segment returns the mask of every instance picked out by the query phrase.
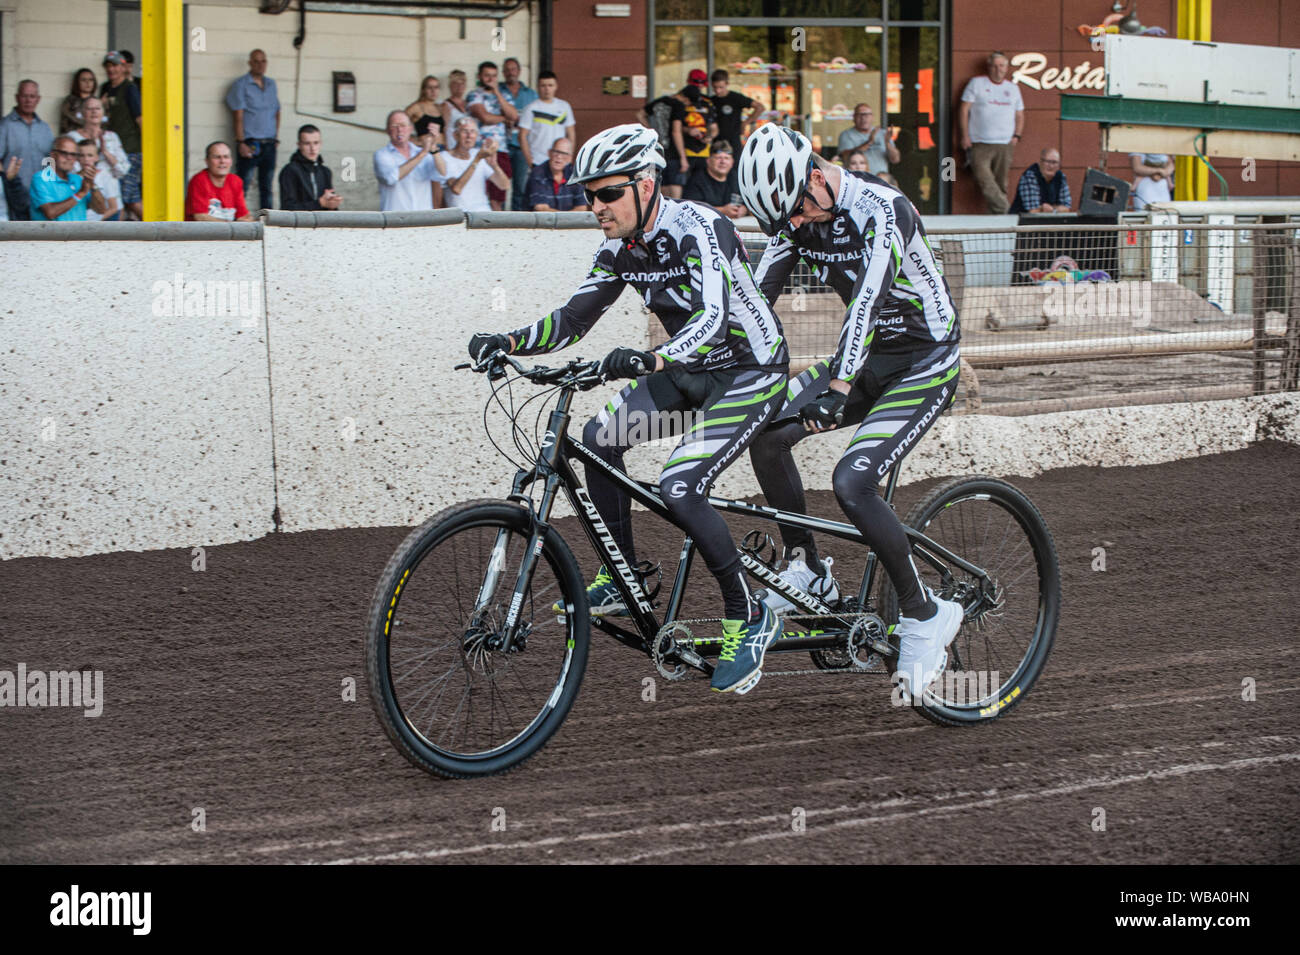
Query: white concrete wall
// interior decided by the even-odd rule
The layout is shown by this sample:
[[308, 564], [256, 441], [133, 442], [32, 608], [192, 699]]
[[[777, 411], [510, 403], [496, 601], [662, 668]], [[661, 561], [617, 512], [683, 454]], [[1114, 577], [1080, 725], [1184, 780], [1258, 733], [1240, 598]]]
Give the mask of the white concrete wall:
[[158, 315], [154, 308], [169, 297], [161, 283], [217, 280], [261, 283], [261, 245], [255, 241], [175, 242], [5, 242], [0, 242], [3, 311], [0, 330], [0, 558], [27, 555], [68, 556], [99, 552], [197, 545], [256, 538], [273, 530], [274, 495], [264, 319], [260, 316]]
[[[455, 502], [503, 494], [514, 471], [483, 438], [482, 414], [489, 384], [471, 373], [453, 371], [472, 332], [516, 329], [564, 302], [585, 273], [598, 238], [593, 230], [470, 230], [457, 226], [395, 229], [266, 229], [264, 242], [0, 242], [4, 308], [0, 315], [0, 557], [79, 554], [231, 542], [269, 533], [277, 497], [284, 530], [413, 524]], [[1016, 417], [944, 417], [904, 464], [903, 481], [954, 474], [1032, 475], [1057, 467], [1142, 465], [1238, 449], [1267, 438], [1300, 443], [1300, 395]], [[265, 280], [265, 318], [156, 315], [157, 283], [173, 282], [178, 271], [189, 281]], [[618, 344], [645, 345], [646, 321], [638, 300], [627, 292], [581, 343], [542, 362], [601, 356]], [[845, 441], [828, 435], [803, 441], [795, 451], [808, 487], [825, 488]], [[636, 449], [627, 457], [631, 474], [653, 480], [669, 454], [668, 442]], [[759, 492], [747, 460], [724, 471], [717, 492], [736, 497]], [[582, 395], [575, 404], [574, 432], [617, 387], [613, 385]], [[511, 447], [499, 413], [490, 420], [502, 446]], [[50, 282], [57, 275], [88, 276], [87, 282]], [[534, 391], [527, 384], [515, 386], [521, 399]], [[272, 474], [272, 413], [276, 469]]]
[[[467, 230], [461, 226], [390, 230], [266, 229], [272, 372], [281, 512], [286, 530], [415, 523], [459, 499], [505, 494], [514, 472], [483, 437], [482, 410], [490, 391], [485, 377], [452, 368], [468, 359], [466, 344], [475, 331], [508, 331], [530, 323], [565, 302], [587, 273], [599, 236], [594, 230]], [[574, 356], [597, 359], [619, 344], [646, 344], [646, 321], [638, 298], [627, 292], [585, 339], [568, 351], [535, 362], [557, 364]], [[608, 392], [591, 392], [575, 400], [575, 419], [583, 423], [608, 397]], [[513, 450], [503, 416], [491, 417], [499, 443]], [[525, 384], [515, 392], [525, 398], [533, 389]]]
[[[246, 71], [249, 51], [262, 47], [269, 57], [268, 74], [276, 80], [282, 105], [281, 132], [277, 166], [282, 166], [295, 148], [297, 127], [309, 122], [322, 129], [323, 155], [334, 172], [336, 189], [345, 197], [345, 209], [356, 211], [378, 209], [378, 194], [371, 164], [372, 152], [386, 142], [385, 115], [418, 99], [420, 79], [431, 73], [440, 77], [444, 97], [448, 91], [447, 74], [453, 68], [465, 69], [472, 89], [478, 62], [515, 56], [521, 61], [523, 81], [534, 85], [537, 33], [535, 12], [527, 5], [502, 21], [504, 49], [493, 49], [494, 19], [465, 19], [463, 40], [460, 19], [307, 12], [307, 37], [300, 52], [292, 46], [300, 22], [296, 8], [279, 15], [260, 14], [257, 0], [212, 0], [187, 5], [190, 32], [186, 92], [188, 105], [186, 176], [203, 168], [203, 149], [210, 141], [233, 138], [233, 120], [223, 101], [232, 82]], [[108, 44], [108, 4], [103, 0], [0, 0], [3, 30], [3, 72], [0, 76], [0, 102], [6, 115], [11, 110], [17, 81], [35, 78], [43, 95], [37, 112], [57, 133], [59, 108], [77, 68], [90, 67], [101, 83], [107, 78], [101, 63]], [[333, 113], [332, 71], [351, 71], [357, 79], [358, 107], [354, 113]], [[202, 30], [200, 51], [193, 48], [193, 30]], [[143, 72], [142, 51], [136, 49], [137, 73]], [[348, 167], [356, 171], [350, 181], [345, 174]]]

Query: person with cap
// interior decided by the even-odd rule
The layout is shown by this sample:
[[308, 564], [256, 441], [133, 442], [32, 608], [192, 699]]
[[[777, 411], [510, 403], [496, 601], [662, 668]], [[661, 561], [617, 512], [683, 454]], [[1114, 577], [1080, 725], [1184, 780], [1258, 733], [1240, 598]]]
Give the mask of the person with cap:
[[129, 171], [120, 179], [123, 209], [136, 219], [143, 219], [142, 198], [142, 161], [141, 100], [139, 90], [131, 78], [131, 67], [119, 51], [110, 51], [104, 58], [103, 65], [109, 78], [100, 89], [100, 99], [106, 115], [104, 126], [116, 134], [120, 141], [129, 161]]
[[669, 198], [680, 199], [693, 165], [703, 165], [703, 159], [693, 162], [701, 153], [700, 140], [706, 137], [702, 152], [703, 158], [708, 156], [708, 143], [717, 137], [718, 128], [711, 104], [701, 91], [705, 76], [702, 70], [695, 70], [691, 72], [692, 81], [676, 93], [666, 95], [647, 102], [637, 116], [638, 122], [655, 130], [666, 157], [666, 164], [662, 179], [662, 193]]
[[681, 119], [684, 139], [684, 155], [687, 165], [678, 167], [689, 176], [689, 171], [704, 166], [710, 153], [710, 145], [720, 134], [713, 102], [707, 97], [708, 77], [704, 70], [695, 69], [690, 71], [688, 79], [689, 101], [684, 107], [684, 115]]
[[[779, 321], [756, 285], [742, 240], [729, 220], [700, 205], [660, 196], [659, 175], [666, 163], [655, 131], [633, 123], [603, 130], [581, 147], [574, 170], [605, 236], [585, 280], [568, 303], [534, 323], [507, 334], [476, 333], [469, 342], [470, 356], [484, 368], [501, 352], [527, 355], [553, 352], [578, 342], [630, 285], [662, 323], [670, 338], [652, 350], [618, 346], [605, 357], [600, 368], [607, 379], [634, 378], [584, 427], [582, 443], [600, 459], [586, 465], [589, 496], [610, 536], [610, 564], [603, 566], [586, 593], [593, 615], [616, 616], [629, 613], [609, 570], [633, 584], [635, 578], [630, 500], [607, 475], [608, 465], [619, 469], [630, 446], [681, 429], [681, 415], [690, 413], [695, 423], [672, 453], [659, 478], [659, 493], [672, 520], [695, 540], [723, 595], [722, 648], [711, 681], [715, 691], [745, 693], [758, 681], [765, 651], [781, 632], [775, 614], [749, 589], [727, 521], [707, 503], [711, 486], [725, 468], [736, 461], [781, 403], [786, 386], [789, 356]], [[639, 583], [628, 588], [640, 595]]]

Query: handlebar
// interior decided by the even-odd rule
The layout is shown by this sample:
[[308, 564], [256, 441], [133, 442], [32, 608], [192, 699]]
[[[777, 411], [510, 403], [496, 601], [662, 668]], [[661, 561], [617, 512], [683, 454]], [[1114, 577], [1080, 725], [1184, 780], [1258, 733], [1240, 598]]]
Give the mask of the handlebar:
[[521, 376], [537, 384], [552, 384], [584, 391], [602, 384], [605, 379], [600, 370], [600, 362], [574, 359], [562, 366], [551, 367], [539, 366], [525, 368], [516, 358], [501, 350], [497, 350], [477, 362], [456, 365], [455, 370], [469, 369], [477, 373], [488, 373], [490, 378], [495, 379], [504, 375], [504, 366], [509, 365]]

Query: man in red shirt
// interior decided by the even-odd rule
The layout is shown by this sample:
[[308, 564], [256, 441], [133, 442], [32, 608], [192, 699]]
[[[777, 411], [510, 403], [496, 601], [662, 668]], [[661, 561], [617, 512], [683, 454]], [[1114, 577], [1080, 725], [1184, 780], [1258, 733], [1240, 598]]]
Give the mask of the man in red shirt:
[[228, 144], [219, 141], [209, 144], [205, 153], [206, 169], [198, 173], [188, 182], [185, 217], [187, 221], [253, 221], [255, 217], [248, 212], [244, 198], [244, 187], [241, 178], [231, 172], [233, 161], [232, 153]]

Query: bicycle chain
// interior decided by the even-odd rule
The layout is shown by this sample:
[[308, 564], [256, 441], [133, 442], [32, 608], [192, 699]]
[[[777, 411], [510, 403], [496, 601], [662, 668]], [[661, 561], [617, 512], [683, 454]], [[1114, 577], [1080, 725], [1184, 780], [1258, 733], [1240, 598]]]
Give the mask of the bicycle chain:
[[[679, 618], [664, 625], [657, 631], [651, 647], [651, 658], [659, 674], [671, 682], [707, 678], [709, 674], [679, 659], [670, 671], [665, 655], [660, 650], [661, 637], [672, 637], [676, 649], [685, 644], [697, 657], [696, 647], [702, 644], [722, 644], [722, 638], [695, 638], [690, 626], [701, 624], [722, 624], [722, 618]], [[816, 668], [788, 671], [764, 671], [765, 676], [836, 675], [879, 675], [882, 671], [871, 668], [878, 663], [883, 665], [882, 655], [873, 651], [868, 657], [865, 666], [859, 667], [852, 664], [842, 669], [826, 669]], [[860, 611], [844, 613], [831, 613], [791, 614], [780, 617], [783, 626], [788, 621], [834, 619], [849, 626], [850, 631], [858, 621], [873, 617], [879, 619], [878, 615]], [[679, 640], [670, 633], [680, 627], [693, 635], [687, 640]]]

